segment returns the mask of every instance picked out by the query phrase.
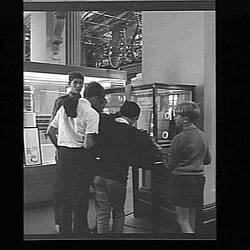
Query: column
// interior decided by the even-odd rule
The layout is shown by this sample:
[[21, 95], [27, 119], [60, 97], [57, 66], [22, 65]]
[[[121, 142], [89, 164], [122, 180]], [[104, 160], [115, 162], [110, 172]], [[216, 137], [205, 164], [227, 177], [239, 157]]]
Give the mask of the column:
[[66, 46], [67, 50], [66, 57], [66, 63], [67, 65], [76, 66], [80, 66], [81, 52], [81, 42], [80, 35], [81, 37], [80, 17], [80, 13], [75, 11], [73, 12], [69, 12], [67, 13], [66, 24]]
[[215, 202], [216, 192], [215, 194], [216, 185], [215, 181], [216, 177], [216, 86], [215, 53], [215, 44], [215, 11], [209, 11], [205, 13], [204, 31], [205, 39], [204, 38], [205, 45], [204, 47], [205, 51], [204, 68], [205, 66], [204, 75], [204, 130], [206, 134], [208, 141], [212, 158], [211, 167], [205, 167], [206, 182], [204, 195], [205, 204], [207, 204]]

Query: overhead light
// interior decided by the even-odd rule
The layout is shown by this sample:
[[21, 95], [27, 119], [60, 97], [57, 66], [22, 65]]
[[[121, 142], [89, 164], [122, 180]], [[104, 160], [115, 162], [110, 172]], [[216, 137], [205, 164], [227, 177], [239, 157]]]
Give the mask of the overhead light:
[[68, 82], [68, 77], [67, 75], [59, 74], [46, 73], [30, 72], [24, 72], [24, 79], [35, 80], [46, 81], [44, 80], [53, 81], [64, 82], [62, 83]]
[[[28, 72], [24, 72], [24, 79], [27, 83], [27, 81], [31, 83], [32, 81], [37, 82], [37, 81], [41, 82], [45, 82], [49, 83], [51, 81], [56, 82], [60, 84], [68, 84], [68, 75], [66, 74], [56, 74], [48, 73]], [[85, 83], [89, 83], [95, 81], [100, 83], [104, 88], [108, 88], [112, 86], [113, 84], [117, 85], [125, 86], [125, 80], [121, 79], [106, 78], [94, 77], [84, 76], [84, 81]]]

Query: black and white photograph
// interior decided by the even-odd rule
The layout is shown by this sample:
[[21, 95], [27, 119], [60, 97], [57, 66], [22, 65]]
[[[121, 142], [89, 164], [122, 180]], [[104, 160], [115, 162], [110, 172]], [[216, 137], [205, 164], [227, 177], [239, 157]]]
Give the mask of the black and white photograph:
[[23, 0], [23, 137], [24, 141], [23, 172], [23, 237], [25, 241], [38, 240], [85, 240], [140, 239], [183, 240], [188, 239], [205, 240], [216, 240], [217, 229], [216, 216], [216, 48], [216, 14], [215, 1], [91, 1]]

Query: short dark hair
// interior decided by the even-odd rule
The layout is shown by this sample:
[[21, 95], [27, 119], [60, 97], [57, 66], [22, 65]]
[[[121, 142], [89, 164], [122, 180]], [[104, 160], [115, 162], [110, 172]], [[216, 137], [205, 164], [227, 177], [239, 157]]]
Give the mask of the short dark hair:
[[134, 118], [139, 116], [140, 114], [140, 109], [139, 105], [135, 102], [129, 101], [125, 101], [123, 105], [121, 106], [120, 111], [120, 115], [123, 116], [130, 118]]
[[95, 96], [99, 96], [101, 97], [105, 96], [105, 92], [104, 88], [100, 83], [96, 82], [90, 82], [86, 87], [84, 91], [84, 97], [90, 98]]
[[72, 71], [74, 72], [71, 72], [67, 75], [69, 75], [69, 80], [68, 84], [70, 84], [71, 81], [75, 78], [79, 78], [83, 80], [84, 82], [84, 77], [81, 73], [77, 71]]
[[199, 117], [200, 113], [200, 109], [197, 103], [190, 101], [184, 101], [186, 102], [179, 103], [176, 108], [175, 111], [176, 114], [181, 114], [179, 115], [184, 116], [188, 117], [191, 122], [193, 122]]

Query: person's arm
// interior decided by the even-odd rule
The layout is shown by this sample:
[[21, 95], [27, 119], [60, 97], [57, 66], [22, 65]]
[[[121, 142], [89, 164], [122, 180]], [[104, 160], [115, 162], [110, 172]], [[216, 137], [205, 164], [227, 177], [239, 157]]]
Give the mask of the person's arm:
[[170, 170], [172, 170], [177, 167], [177, 165], [179, 160], [178, 158], [179, 150], [178, 146], [179, 147], [178, 137], [174, 137], [171, 144], [170, 151], [170, 157], [168, 162], [168, 166]]
[[54, 105], [51, 118], [50, 119], [49, 125], [45, 134], [47, 135], [45, 136], [48, 136], [48, 132], [50, 127], [50, 125], [57, 113], [57, 112], [62, 105], [62, 102], [60, 97], [55, 101]]
[[52, 113], [52, 118], [51, 116], [50, 123], [51, 123], [60, 107], [61, 107], [63, 103], [62, 104], [62, 100], [60, 97], [55, 101]]
[[58, 148], [57, 139], [58, 129], [52, 126], [49, 126], [47, 131], [47, 135], [48, 135], [51, 141], [54, 145], [57, 149]]
[[152, 163], [153, 164], [157, 162], [162, 162], [162, 158], [161, 147], [148, 135], [146, 131], [137, 130], [135, 134], [135, 136], [131, 142], [131, 158], [132, 162], [131, 164], [135, 166], [147, 169], [152, 167]]
[[59, 111], [58, 111], [55, 116], [53, 120], [51, 122], [47, 130], [47, 132], [46, 132], [49, 137], [51, 141], [57, 149], [58, 145], [57, 138], [58, 133], [59, 117]]

